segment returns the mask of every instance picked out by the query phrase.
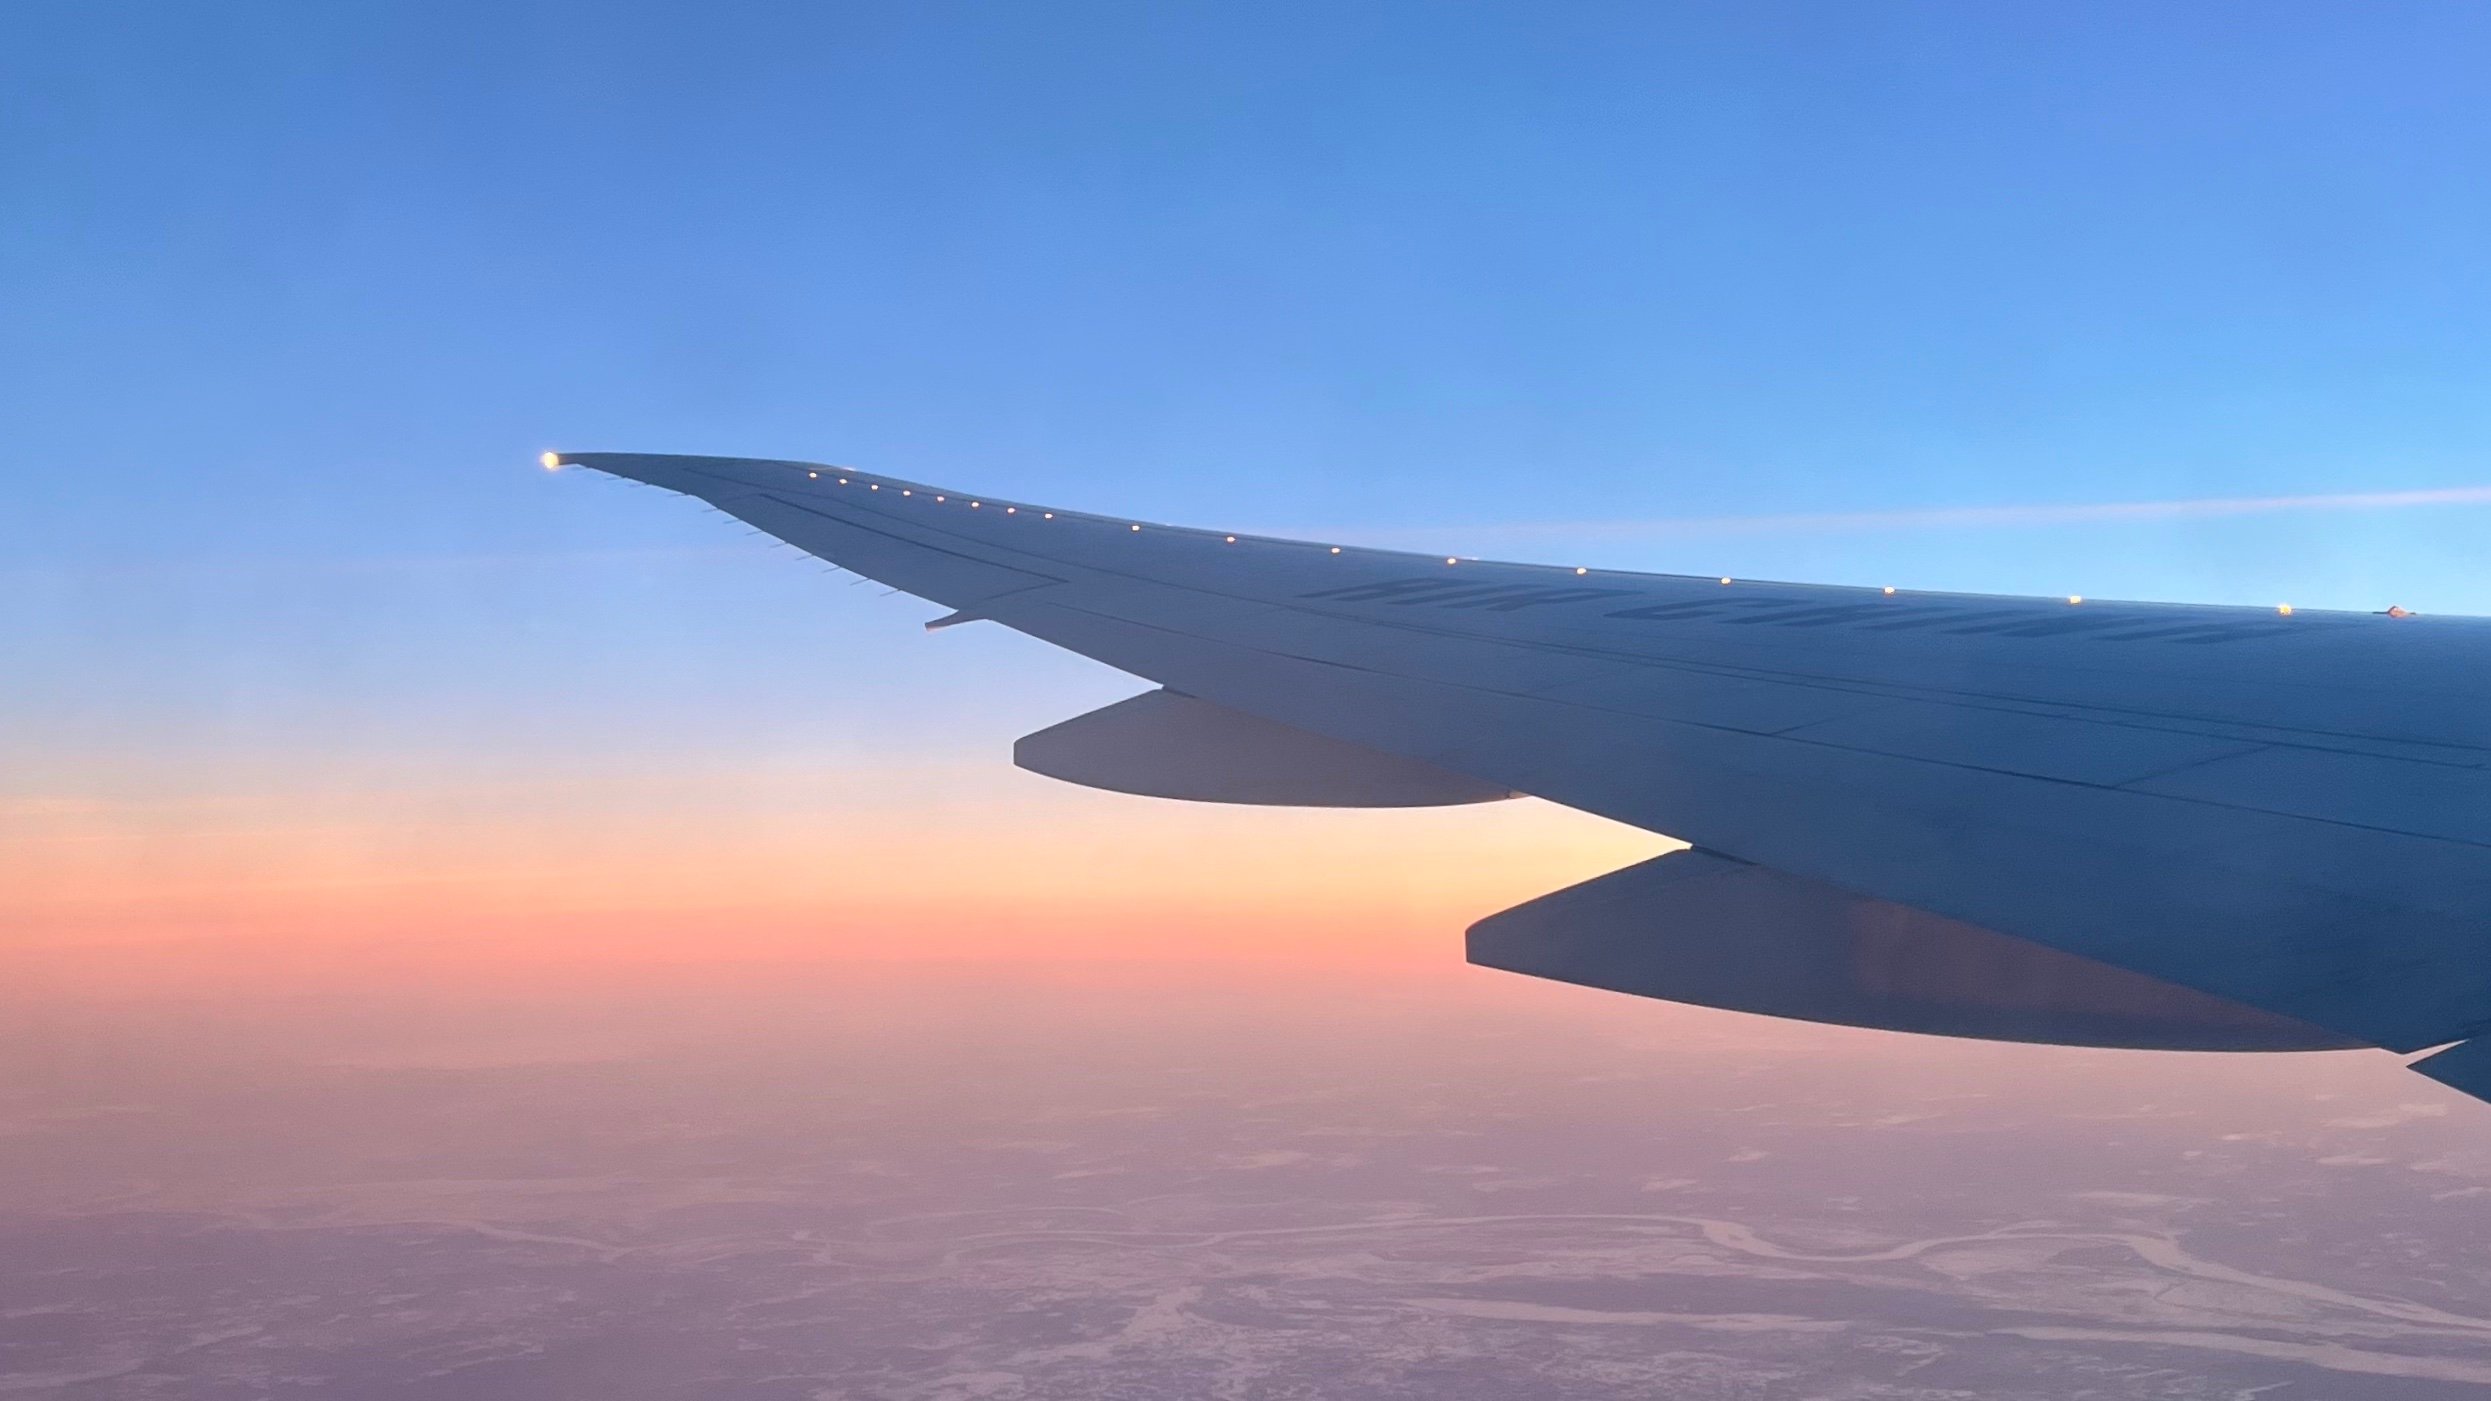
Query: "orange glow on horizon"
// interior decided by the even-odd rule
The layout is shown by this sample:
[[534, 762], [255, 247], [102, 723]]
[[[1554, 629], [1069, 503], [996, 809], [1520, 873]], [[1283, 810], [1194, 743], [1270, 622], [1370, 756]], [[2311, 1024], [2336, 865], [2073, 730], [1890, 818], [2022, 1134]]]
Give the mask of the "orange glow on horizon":
[[479, 781], [336, 774], [272, 794], [198, 783], [189, 790], [0, 800], [0, 974], [168, 991], [376, 974], [496, 981], [552, 974], [609, 979], [706, 966], [932, 964], [1375, 967], [1421, 960], [1459, 967], [1461, 930], [1475, 918], [1664, 850], [1662, 839], [1530, 801], [1397, 812], [1335, 812], [1178, 804], [1082, 790], [1000, 767], [962, 765]]

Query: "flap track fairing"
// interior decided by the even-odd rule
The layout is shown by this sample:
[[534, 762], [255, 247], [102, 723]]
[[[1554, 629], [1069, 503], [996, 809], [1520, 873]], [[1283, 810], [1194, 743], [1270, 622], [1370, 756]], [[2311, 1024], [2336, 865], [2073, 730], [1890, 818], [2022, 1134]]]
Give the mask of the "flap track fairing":
[[1320, 807], [1417, 807], [1476, 803], [1514, 796], [1507, 789], [1421, 762], [1336, 740], [1164, 689], [1142, 694], [1023, 737], [1014, 746], [1014, 764], [1024, 769], [1073, 783], [1132, 794], [1222, 803]]
[[2278, 1014], [1905, 906], [1868, 898], [1700, 849], [1672, 853], [1560, 891], [1482, 920], [1468, 931], [1468, 959], [1475, 964], [1661, 999], [1802, 1020], [1941, 1035], [2080, 1046], [2247, 1051], [2333, 1049], [2365, 1044]]

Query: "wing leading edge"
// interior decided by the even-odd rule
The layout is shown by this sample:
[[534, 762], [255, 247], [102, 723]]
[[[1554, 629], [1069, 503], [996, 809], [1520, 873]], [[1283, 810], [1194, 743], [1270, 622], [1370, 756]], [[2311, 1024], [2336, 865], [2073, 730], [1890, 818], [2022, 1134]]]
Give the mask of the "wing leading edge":
[[1931, 594], [1507, 564], [1188, 529], [990, 498], [817, 464], [775, 460], [590, 453], [558, 459], [692, 495], [822, 558], [975, 618], [991, 619], [1223, 709], [1493, 793], [1524, 792], [1638, 825], [1798, 882], [2131, 973], [2313, 1030], [2300, 1041], [2413, 1051], [2466, 1039], [2491, 1026], [2491, 729], [2477, 700], [2491, 681], [2491, 628], [2471, 620]]

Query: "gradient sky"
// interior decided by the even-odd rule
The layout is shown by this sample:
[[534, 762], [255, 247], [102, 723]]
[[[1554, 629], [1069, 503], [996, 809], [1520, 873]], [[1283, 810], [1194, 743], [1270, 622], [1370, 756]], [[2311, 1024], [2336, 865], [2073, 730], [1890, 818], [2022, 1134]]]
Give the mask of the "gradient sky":
[[1534, 805], [1442, 814], [1295, 814], [1188, 809], [1077, 791], [1009, 770], [1008, 740], [1137, 686], [991, 627], [920, 635], [929, 607], [819, 573], [679, 500], [532, 467], [545, 447], [794, 456], [1150, 518], [1643, 567], [1910, 586], [2491, 612], [2482, 558], [2491, 487], [2491, 8], [2441, 5], [559, 5], [488, 5], [16, 5], [0, 19], [0, 911], [0, 948], [60, 979], [192, 980], [210, 971], [719, 958], [728, 950], [957, 957], [1455, 952], [1461, 922], [1653, 850], [1652, 839]]

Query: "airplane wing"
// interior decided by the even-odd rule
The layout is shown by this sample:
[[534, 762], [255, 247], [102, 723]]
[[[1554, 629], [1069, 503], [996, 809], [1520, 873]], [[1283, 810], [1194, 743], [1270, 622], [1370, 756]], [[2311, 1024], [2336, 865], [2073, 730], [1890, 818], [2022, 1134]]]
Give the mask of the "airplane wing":
[[[1487, 919], [1470, 932], [1473, 961], [1628, 991], [1791, 1016], [1950, 1034], [2091, 1044], [2267, 1049], [2363, 1045], [2415, 1052], [2491, 1031], [2491, 620], [1924, 593], [1498, 563], [1183, 528], [984, 497], [815, 463], [587, 452], [548, 457], [696, 496], [814, 555], [956, 611], [934, 624], [989, 619], [1152, 681], [1164, 689], [1023, 740], [1024, 765], [1099, 786], [1211, 800], [1399, 805], [1532, 795], [1682, 839], [1693, 847]], [[2491, 1098], [2491, 1050], [2462, 1045], [2416, 1066]]]

